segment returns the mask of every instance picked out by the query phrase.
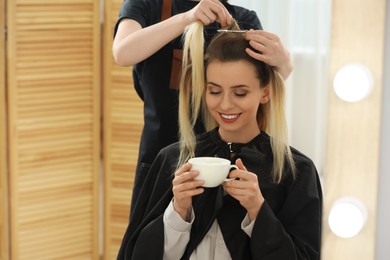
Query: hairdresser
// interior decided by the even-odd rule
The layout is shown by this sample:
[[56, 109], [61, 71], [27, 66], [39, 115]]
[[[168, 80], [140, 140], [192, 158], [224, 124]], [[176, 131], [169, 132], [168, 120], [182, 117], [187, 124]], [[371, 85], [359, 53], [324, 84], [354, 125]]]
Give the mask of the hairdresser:
[[[113, 53], [116, 63], [122, 66], [133, 66], [133, 77], [135, 90], [144, 103], [144, 126], [141, 137], [131, 208], [134, 207], [143, 183], [152, 163], [160, 149], [178, 140], [178, 87], [181, 64], [182, 46], [181, 36], [187, 26], [194, 22], [199, 21], [205, 25], [205, 36], [206, 46], [218, 29], [227, 27], [232, 21], [232, 17], [236, 20], [241, 29], [246, 30], [245, 36], [254, 50], [247, 49], [249, 55], [274, 67], [281, 75], [286, 80], [292, 70], [292, 66], [288, 52], [277, 35], [263, 30], [260, 22], [255, 12], [242, 7], [229, 4], [227, 0], [203, 0], [199, 1], [189, 0], [124, 0], [115, 28], [113, 47]], [[203, 126], [198, 126], [195, 132], [200, 133], [204, 131]]]

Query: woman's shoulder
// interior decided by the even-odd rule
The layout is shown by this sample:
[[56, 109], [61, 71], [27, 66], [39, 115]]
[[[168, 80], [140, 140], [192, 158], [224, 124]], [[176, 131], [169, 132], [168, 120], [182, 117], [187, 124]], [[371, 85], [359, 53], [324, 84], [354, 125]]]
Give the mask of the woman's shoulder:
[[314, 167], [314, 163], [311, 158], [310, 158], [302, 152], [297, 149], [293, 147], [290, 147], [291, 152], [295, 163], [297, 165], [313, 165]]
[[292, 147], [291, 146], [291, 151], [292, 155], [295, 165], [296, 178], [299, 179], [304, 179], [319, 180], [319, 175], [316, 167], [312, 159], [297, 149]]

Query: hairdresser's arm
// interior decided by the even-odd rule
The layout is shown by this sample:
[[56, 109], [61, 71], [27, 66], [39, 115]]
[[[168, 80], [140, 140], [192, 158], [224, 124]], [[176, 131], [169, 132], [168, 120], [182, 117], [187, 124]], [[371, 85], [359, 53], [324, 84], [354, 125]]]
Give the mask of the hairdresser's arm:
[[280, 73], [284, 80], [286, 80], [292, 72], [293, 68], [288, 50], [284, 46], [279, 36], [267, 31], [261, 30], [251, 30], [246, 33], [246, 39], [250, 41], [250, 44], [257, 52], [247, 48], [247, 53], [254, 58], [262, 61], [270, 65], [275, 67], [278, 72]]
[[116, 62], [121, 66], [130, 66], [139, 62], [147, 58], [152, 55], [164, 46], [184, 32], [186, 26], [194, 22], [199, 21], [206, 25], [214, 22], [218, 19], [222, 27], [231, 23], [231, 17], [228, 11], [219, 0], [202, 0], [192, 9], [184, 13], [173, 16], [168, 19], [156, 24], [143, 28], [137, 21], [129, 19], [124, 19], [120, 22], [113, 44], [113, 55]]

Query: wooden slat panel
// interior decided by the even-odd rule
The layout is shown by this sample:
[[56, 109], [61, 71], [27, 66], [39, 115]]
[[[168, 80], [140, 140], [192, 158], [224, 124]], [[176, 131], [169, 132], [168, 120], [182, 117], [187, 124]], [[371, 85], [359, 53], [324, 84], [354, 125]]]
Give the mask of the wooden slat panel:
[[112, 38], [114, 25], [117, 19], [119, 10], [124, 0], [110, 0], [105, 2], [104, 51], [104, 78], [104, 169], [105, 175], [104, 185], [105, 189], [104, 210], [104, 259], [115, 259], [129, 219], [129, 211], [136, 164], [138, 155], [139, 141], [143, 124], [143, 106], [142, 102], [137, 95], [134, 90], [131, 77], [131, 68], [121, 68], [115, 64], [112, 55]]
[[7, 151], [6, 134], [6, 95], [5, 80], [6, 76], [5, 63], [5, 34], [3, 33], [5, 30], [5, 0], [0, 0], [0, 260], [8, 260], [8, 209], [7, 180], [7, 160], [6, 155]]
[[[329, 93], [327, 158], [324, 177], [324, 214], [322, 259], [328, 260], [361, 259], [375, 259], [375, 236], [377, 213], [377, 193], [379, 170], [380, 133], [381, 109], [383, 82], [383, 62], [384, 52], [386, 0], [378, 0], [369, 2], [365, 0], [333, 0], [332, 7], [332, 30], [330, 60], [331, 83], [338, 69], [347, 63], [362, 63], [371, 70], [374, 80], [374, 90], [367, 98], [356, 103], [349, 103], [343, 101], [335, 95], [333, 89]], [[352, 196], [362, 201], [367, 208], [367, 223], [358, 235], [347, 239], [338, 237], [332, 233], [327, 223], [328, 217], [332, 204], [338, 199], [345, 196]]]
[[7, 3], [8, 28], [8, 60], [8, 111], [10, 150], [9, 154], [11, 214], [11, 259], [98, 259], [98, 186], [100, 143], [100, 0], [14, 0]]

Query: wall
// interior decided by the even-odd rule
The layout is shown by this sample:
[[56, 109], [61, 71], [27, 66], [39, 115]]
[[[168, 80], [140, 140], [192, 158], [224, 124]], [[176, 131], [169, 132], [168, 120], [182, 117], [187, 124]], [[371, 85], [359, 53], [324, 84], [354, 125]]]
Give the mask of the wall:
[[[342, 259], [363, 259], [368, 260], [375, 259], [375, 239], [377, 211], [377, 197], [379, 170], [380, 146], [380, 128], [382, 105], [385, 16], [385, 0], [368, 1], [362, 0], [332, 0], [332, 21], [330, 59], [330, 81], [331, 83], [338, 69], [347, 63], [356, 62], [364, 64], [371, 70], [374, 80], [374, 90], [366, 99], [353, 103], [344, 102], [334, 94], [332, 84], [329, 84], [329, 98], [327, 154], [324, 178], [324, 205], [323, 248], [322, 258], [335, 260]], [[363, 202], [367, 209], [367, 221], [363, 229], [356, 236], [347, 239], [338, 237], [332, 233], [327, 223], [328, 215], [333, 203], [338, 199], [345, 196], [352, 196]]]
[[[376, 260], [388, 260], [390, 255], [390, 249], [389, 245], [390, 237], [390, 208], [389, 204], [390, 192], [390, 162], [389, 158], [390, 152], [390, 101], [390, 74], [388, 73], [384, 73], [383, 93], [382, 102], [381, 150], [380, 163], [379, 188], [378, 193], [378, 214], [376, 234]], [[390, 72], [390, 0], [387, 1], [386, 38], [384, 72]]]
[[328, 91], [328, 62], [331, 13], [331, 0], [321, 0], [317, 1], [307, 0], [292, 0], [288, 1], [280, 0], [232, 0], [228, 2], [256, 11], [264, 29], [278, 35], [289, 52], [293, 63], [293, 71], [286, 82], [286, 111], [291, 145], [298, 149], [313, 160], [320, 174], [323, 175], [326, 150], [327, 126], [326, 118], [328, 105], [327, 101]]

